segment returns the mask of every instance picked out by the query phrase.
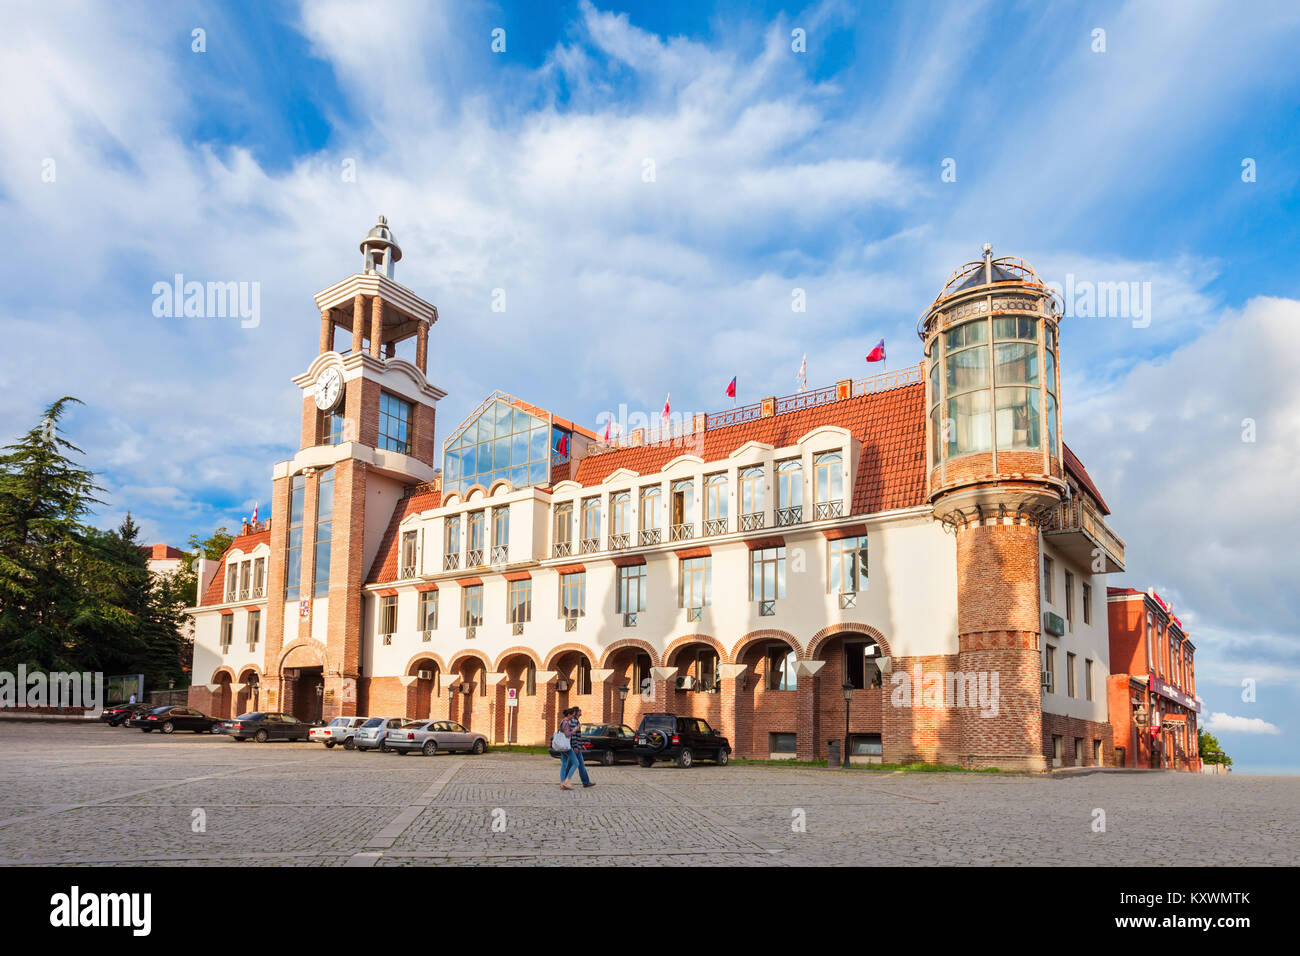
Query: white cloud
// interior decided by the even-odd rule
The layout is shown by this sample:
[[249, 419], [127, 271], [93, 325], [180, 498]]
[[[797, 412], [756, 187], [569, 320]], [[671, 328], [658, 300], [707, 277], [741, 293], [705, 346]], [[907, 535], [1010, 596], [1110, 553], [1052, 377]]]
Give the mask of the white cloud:
[[1206, 731], [1216, 735], [1220, 733], [1259, 734], [1275, 735], [1282, 733], [1278, 727], [1260, 718], [1248, 718], [1229, 715], [1221, 712], [1213, 712], [1205, 726]]

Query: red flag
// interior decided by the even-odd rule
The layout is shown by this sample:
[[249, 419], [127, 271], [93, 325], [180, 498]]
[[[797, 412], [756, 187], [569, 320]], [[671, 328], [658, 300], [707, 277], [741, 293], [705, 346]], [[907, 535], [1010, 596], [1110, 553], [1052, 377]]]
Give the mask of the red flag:
[[884, 361], [886, 357], [885, 350], [885, 343], [883, 337], [866, 358], [866, 362], [871, 362]]
[[661, 418], [665, 426], [668, 424], [670, 417], [670, 393], [666, 396], [664, 408], [661, 414]]
[[607, 444], [610, 440], [612, 419], [607, 421], [606, 427], [604, 433], [603, 439]]
[[568, 452], [568, 435], [563, 433], [562, 433], [558, 444], [557, 451], [560, 456], [565, 456]]
[[733, 376], [733, 378], [727, 387], [726, 392], [727, 397], [735, 398], [736, 392], [737, 378]]

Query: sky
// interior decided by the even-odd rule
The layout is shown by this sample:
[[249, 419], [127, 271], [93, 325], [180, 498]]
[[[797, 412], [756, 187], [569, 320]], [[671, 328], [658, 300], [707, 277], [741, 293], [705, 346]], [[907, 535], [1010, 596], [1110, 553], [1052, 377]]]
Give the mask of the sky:
[[[270, 506], [270, 467], [297, 449], [301, 397], [290, 380], [315, 358], [320, 320], [310, 296], [359, 269], [358, 242], [383, 213], [404, 249], [395, 278], [438, 306], [428, 377], [449, 393], [438, 409], [439, 441], [494, 388], [591, 426], [621, 403], [654, 419], [670, 392], [674, 412], [722, 410], [732, 375], [742, 403], [791, 392], [804, 353], [811, 387], [872, 373], [863, 357], [883, 337], [891, 369], [920, 361], [916, 323], [953, 270], [991, 245], [1074, 292], [1061, 338], [1063, 435], [1101, 488], [1129, 561], [1109, 585], [1156, 588], [1191, 631], [1207, 724], [1244, 772], [1300, 773], [1300, 629], [1297, 625], [1300, 414], [1300, 8], [1293, 3], [874, 3], [552, 3], [64, 4], [7, 2], [0, 65], [0, 165], [1, 297], [0, 443], [15, 440], [62, 394], [81, 398], [63, 424], [105, 489], [95, 522], [112, 527], [130, 510], [149, 539], [177, 544]], [[185, 280], [247, 283], [258, 295], [257, 320], [158, 314], [154, 284]], [[1120, 283], [1136, 294], [1089, 310], [1087, 292]]]

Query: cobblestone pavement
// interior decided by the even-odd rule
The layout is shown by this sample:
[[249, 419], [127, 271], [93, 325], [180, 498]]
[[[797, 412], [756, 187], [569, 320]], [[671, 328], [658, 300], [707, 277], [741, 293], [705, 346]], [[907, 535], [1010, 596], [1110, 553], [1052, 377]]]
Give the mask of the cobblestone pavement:
[[[968, 864], [1296, 865], [1300, 860], [1300, 778], [1101, 772], [1081, 775], [895, 774], [773, 767], [592, 767], [593, 789], [558, 790], [558, 762], [548, 757], [493, 752], [482, 756], [405, 756], [325, 750], [317, 744], [237, 744], [227, 738], [179, 734], [169, 737], [107, 727], [5, 722], [0, 729], [0, 864], [52, 864], [397, 866], [453, 864], [809, 865]], [[1104, 811], [1104, 833], [1093, 829]]]

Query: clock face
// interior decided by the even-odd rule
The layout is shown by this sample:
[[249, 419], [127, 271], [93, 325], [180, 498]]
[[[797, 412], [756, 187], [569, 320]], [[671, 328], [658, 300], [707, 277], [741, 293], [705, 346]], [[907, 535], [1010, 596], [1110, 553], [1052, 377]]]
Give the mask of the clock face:
[[334, 408], [338, 403], [343, 390], [343, 380], [340, 371], [336, 368], [330, 368], [323, 373], [316, 383], [315, 394], [315, 402], [319, 409], [326, 411]]

